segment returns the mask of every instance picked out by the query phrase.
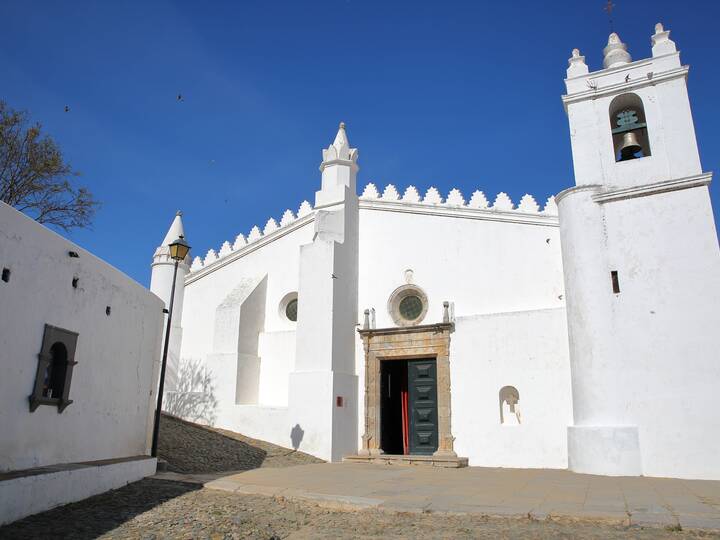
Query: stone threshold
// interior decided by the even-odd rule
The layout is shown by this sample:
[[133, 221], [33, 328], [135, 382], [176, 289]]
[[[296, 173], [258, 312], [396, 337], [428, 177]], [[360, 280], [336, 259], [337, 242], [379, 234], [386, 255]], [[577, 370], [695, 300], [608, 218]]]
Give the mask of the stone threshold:
[[377, 455], [355, 455], [343, 457], [343, 462], [356, 463], [366, 463], [392, 465], [436, 467], [445, 468], [462, 468], [468, 466], [468, 458], [451, 456], [417, 455], [403, 455], [379, 454]]
[[142, 455], [140, 456], [135, 456], [84, 462], [58, 464], [33, 468], [5, 472], [0, 474], [0, 482], [19, 478], [35, 476], [54, 473], [81, 469], [93, 467], [99, 467], [121, 463], [154, 459], [149, 456]]

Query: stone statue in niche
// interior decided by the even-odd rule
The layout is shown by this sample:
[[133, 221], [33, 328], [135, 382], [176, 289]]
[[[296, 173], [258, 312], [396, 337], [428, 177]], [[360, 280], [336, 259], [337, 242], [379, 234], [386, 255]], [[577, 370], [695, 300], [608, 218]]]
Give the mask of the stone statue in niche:
[[499, 395], [500, 421], [501, 425], [521, 425], [521, 415], [519, 405], [519, 392], [515, 387], [509, 386], [505, 386], [500, 390]]

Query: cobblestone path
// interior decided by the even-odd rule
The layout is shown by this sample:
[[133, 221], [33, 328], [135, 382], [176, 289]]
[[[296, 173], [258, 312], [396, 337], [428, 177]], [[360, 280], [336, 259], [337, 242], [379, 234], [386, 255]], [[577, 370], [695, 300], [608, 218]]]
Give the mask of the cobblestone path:
[[310, 503], [289, 501], [281, 498], [242, 495], [201, 488], [197, 485], [149, 478], [116, 490], [24, 519], [0, 529], [0, 538], [5, 539], [191, 539], [315, 539], [398, 538], [419, 539], [556, 539], [657, 539], [720, 538], [718, 533], [631, 528], [584, 522], [534, 521], [527, 519], [501, 519], [472, 516], [428, 514], [392, 514], [373, 510], [351, 511], [328, 510]]
[[303, 464], [318, 463], [324, 462], [308, 454], [244, 436], [231, 431], [202, 426], [167, 415], [162, 415], [158, 448], [159, 457], [167, 461], [169, 470], [174, 472], [192, 474], [232, 471], [242, 471], [262, 467], [284, 467]]

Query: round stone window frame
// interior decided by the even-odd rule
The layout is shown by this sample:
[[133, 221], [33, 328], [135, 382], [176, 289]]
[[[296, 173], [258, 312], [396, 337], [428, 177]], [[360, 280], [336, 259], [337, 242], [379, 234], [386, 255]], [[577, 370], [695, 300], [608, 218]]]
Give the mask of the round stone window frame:
[[[405, 327], [418, 325], [423, 321], [427, 314], [429, 306], [428, 298], [425, 292], [419, 286], [412, 284], [406, 284], [395, 289], [388, 300], [388, 311], [392, 319], [397, 326]], [[400, 311], [400, 303], [406, 298], [412, 296], [416, 296], [420, 299], [422, 306], [421, 313], [414, 319], [410, 320], [403, 317]]]
[[294, 300], [298, 300], [298, 293], [296, 290], [285, 295], [280, 302], [278, 308], [278, 312], [281, 319], [287, 323], [295, 325], [297, 322], [290, 319], [287, 315], [287, 308], [290, 303]]

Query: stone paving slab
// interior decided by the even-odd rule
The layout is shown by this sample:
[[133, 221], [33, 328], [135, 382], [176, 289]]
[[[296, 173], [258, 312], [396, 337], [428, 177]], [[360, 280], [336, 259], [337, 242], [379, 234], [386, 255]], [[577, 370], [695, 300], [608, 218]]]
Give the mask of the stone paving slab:
[[297, 466], [281, 469], [257, 469], [203, 482], [206, 488], [248, 494], [280, 496], [290, 499], [310, 500], [329, 508], [343, 508], [352, 507], [404, 512], [478, 514], [492, 516], [522, 516], [540, 519], [560, 518], [602, 520], [621, 525], [681, 526], [687, 528], [720, 529], [720, 481], [710, 481], [629, 477], [607, 477], [577, 474], [562, 470], [534, 469], [501, 469], [472, 467], [461, 469], [450, 469], [347, 463], [326, 463]]

